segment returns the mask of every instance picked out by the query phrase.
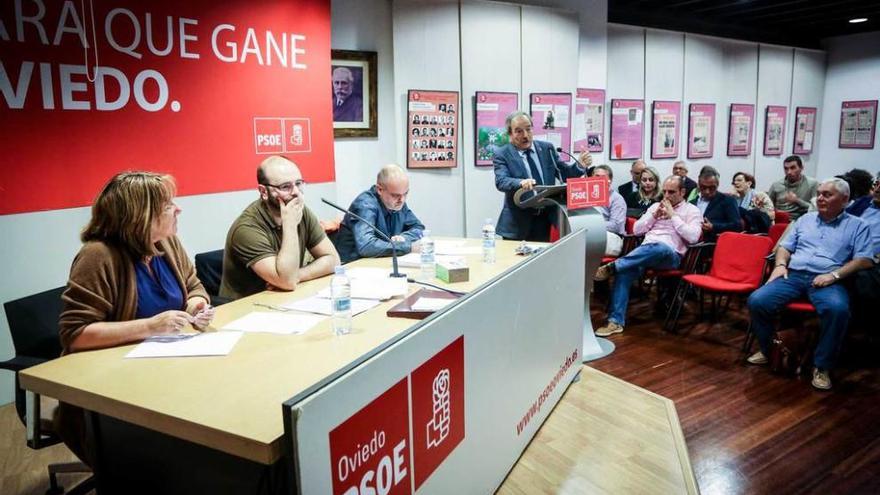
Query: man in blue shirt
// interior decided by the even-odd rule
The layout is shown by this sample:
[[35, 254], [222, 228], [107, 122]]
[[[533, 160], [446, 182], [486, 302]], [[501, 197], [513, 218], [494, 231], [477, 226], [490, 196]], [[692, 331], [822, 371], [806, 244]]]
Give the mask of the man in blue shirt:
[[871, 269], [858, 272], [852, 285], [853, 307], [853, 325], [862, 327], [866, 329], [876, 326], [875, 314], [877, 301], [880, 301], [880, 172], [872, 184], [871, 194], [860, 198], [847, 208], [847, 213], [857, 216], [867, 223], [871, 233], [872, 245], [872, 252], [874, 256], [874, 265]]
[[786, 304], [805, 297], [816, 307], [821, 323], [821, 329], [815, 354], [812, 384], [815, 388], [826, 390], [832, 386], [829, 374], [849, 323], [849, 295], [840, 281], [872, 265], [872, 252], [868, 225], [859, 218], [846, 213], [844, 209], [849, 199], [849, 186], [844, 180], [835, 178], [824, 181], [818, 188], [817, 211], [805, 214], [796, 223], [777, 249], [774, 268], [766, 284], [751, 295], [748, 301], [751, 317], [751, 327], [758, 339], [761, 350], [748, 358], [751, 364], [765, 364], [770, 351], [774, 317]]
[[624, 198], [616, 191], [611, 186], [613, 179], [613, 170], [608, 166], [603, 164], [593, 167], [592, 176], [597, 177], [601, 176], [606, 177], [608, 181], [609, 199], [609, 206], [598, 206], [594, 208], [601, 212], [606, 223], [606, 245], [605, 254], [608, 256], [618, 256], [621, 252], [623, 241], [622, 236], [626, 234], [625, 228], [626, 224], [626, 203]]
[[393, 241], [393, 245], [381, 237], [369, 227], [349, 214], [344, 215], [335, 243], [343, 264], [364, 257], [391, 256], [393, 248], [399, 255], [419, 251], [419, 241], [423, 234], [424, 226], [406, 204], [406, 198], [409, 192], [409, 180], [404, 170], [396, 165], [385, 165], [377, 175], [377, 183], [368, 190], [360, 194], [352, 203], [348, 209], [373, 224]]

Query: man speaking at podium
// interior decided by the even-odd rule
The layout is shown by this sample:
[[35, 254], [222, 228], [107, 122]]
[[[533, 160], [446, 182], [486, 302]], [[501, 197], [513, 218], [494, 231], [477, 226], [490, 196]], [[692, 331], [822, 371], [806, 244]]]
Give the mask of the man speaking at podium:
[[562, 161], [551, 143], [533, 140], [532, 121], [529, 115], [521, 111], [516, 111], [507, 116], [506, 123], [509, 141], [494, 157], [495, 188], [505, 194], [504, 204], [497, 223], [496, 232], [505, 239], [549, 242], [551, 225], [555, 222], [557, 214], [556, 207], [531, 208], [523, 209], [517, 206], [514, 201], [514, 193], [521, 188], [529, 192], [537, 185], [555, 185], [557, 177], [564, 182], [569, 178], [583, 176], [586, 171], [577, 164], [569, 164]]

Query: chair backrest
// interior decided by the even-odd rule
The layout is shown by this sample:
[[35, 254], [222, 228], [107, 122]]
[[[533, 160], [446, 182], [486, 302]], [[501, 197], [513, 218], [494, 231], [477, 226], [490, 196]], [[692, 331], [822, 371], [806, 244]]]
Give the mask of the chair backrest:
[[772, 242], [773, 245], [776, 245], [781, 238], [785, 231], [789, 225], [788, 223], [776, 223], [771, 225], [768, 233], [768, 236]]
[[197, 276], [202, 283], [206, 290], [212, 298], [218, 295], [222, 276], [224, 249], [200, 253], [195, 256], [195, 266]]
[[61, 355], [61, 348], [58, 322], [62, 309], [61, 295], [66, 287], [61, 287], [4, 303], [4, 307], [11, 335], [17, 356], [24, 356], [47, 359], [53, 359]]
[[771, 250], [773, 243], [768, 236], [726, 232], [719, 236], [709, 274], [720, 279], [732, 282], [750, 284], [757, 288], [760, 284], [762, 279], [766, 256]]
[[786, 224], [791, 222], [791, 218], [789, 213], [779, 210], [775, 210], [775, 223], [784, 223]]
[[626, 234], [633, 234], [634, 225], [638, 219], [633, 217], [626, 217], [625, 224], [625, 230]]

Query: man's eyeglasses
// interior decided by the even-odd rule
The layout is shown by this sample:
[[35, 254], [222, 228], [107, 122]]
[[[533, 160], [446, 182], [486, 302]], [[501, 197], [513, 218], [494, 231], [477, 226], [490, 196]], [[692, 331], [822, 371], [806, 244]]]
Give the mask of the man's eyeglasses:
[[295, 186], [298, 190], [302, 190], [306, 184], [305, 180], [300, 179], [293, 182], [287, 182], [283, 184], [278, 185], [267, 183], [262, 183], [263, 186], [268, 187], [272, 187], [284, 193], [289, 194], [293, 192]]

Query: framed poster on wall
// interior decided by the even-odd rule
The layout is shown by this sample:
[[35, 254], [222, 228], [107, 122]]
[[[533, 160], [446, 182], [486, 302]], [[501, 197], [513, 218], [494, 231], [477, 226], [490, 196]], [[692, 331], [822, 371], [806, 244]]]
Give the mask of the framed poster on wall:
[[782, 155], [783, 151], [785, 123], [787, 111], [787, 107], [769, 105], [766, 110], [764, 145], [763, 155], [770, 156]]
[[518, 109], [519, 93], [495, 92], [488, 92], [476, 91], [475, 96], [475, 166], [492, 166], [494, 157], [498, 150], [509, 142], [509, 138], [505, 123], [507, 115]]
[[815, 128], [816, 124], [817, 108], [813, 107], [797, 107], [796, 111], [793, 154], [806, 155], [812, 152], [815, 141]]
[[459, 92], [452, 91], [408, 90], [407, 136], [407, 168], [453, 168], [457, 166], [457, 140], [458, 106]]
[[878, 100], [868, 100], [864, 101], [842, 101], [839, 140], [839, 148], [874, 149], [874, 144], [878, 104]]
[[666, 158], [678, 158], [678, 143], [679, 127], [681, 103], [677, 101], [654, 101], [652, 105], [652, 122], [651, 159]]
[[642, 152], [644, 117], [644, 100], [624, 99], [611, 99], [611, 136], [610, 159], [642, 159]]
[[550, 142], [555, 147], [560, 147], [567, 151], [571, 149], [571, 130], [570, 125], [572, 98], [571, 93], [531, 93], [530, 98], [530, 113], [532, 118], [534, 139]]
[[572, 152], [576, 154], [585, 150], [592, 152], [599, 152], [603, 151], [604, 140], [605, 90], [597, 89], [589, 89], [577, 88], [575, 102], [575, 115], [573, 123], [573, 148]]
[[755, 106], [752, 104], [731, 104], [730, 111], [727, 154], [730, 156], [750, 156], [753, 138]]
[[688, 151], [687, 155], [689, 159], [702, 158], [709, 158], [713, 156], [714, 144], [715, 104], [691, 103], [689, 107]]
[[378, 137], [377, 90], [377, 52], [338, 50], [331, 50], [331, 73], [334, 137]]

